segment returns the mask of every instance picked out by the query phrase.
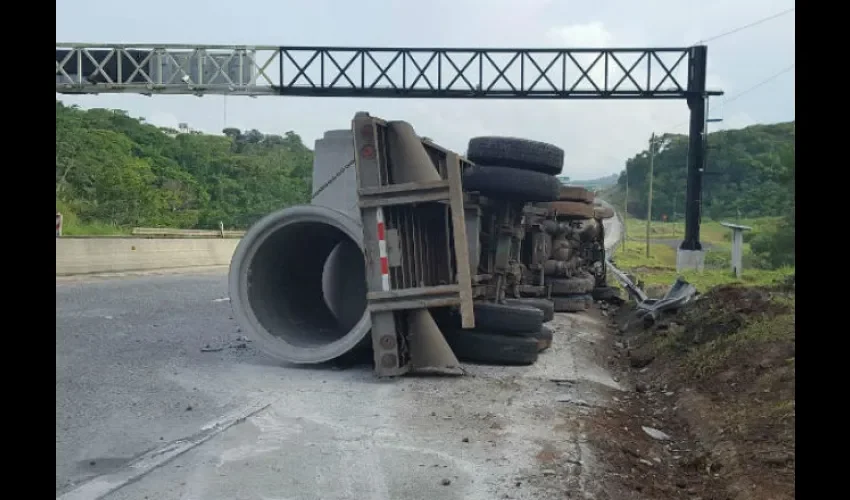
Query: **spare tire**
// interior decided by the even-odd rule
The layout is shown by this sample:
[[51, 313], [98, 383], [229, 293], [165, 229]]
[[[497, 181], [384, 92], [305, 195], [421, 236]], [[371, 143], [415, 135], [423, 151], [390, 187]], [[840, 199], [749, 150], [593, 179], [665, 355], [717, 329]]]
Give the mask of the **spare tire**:
[[579, 312], [586, 311], [590, 306], [592, 302], [592, 298], [590, 295], [582, 294], [581, 295], [559, 296], [554, 296], [552, 297], [556, 312]]
[[499, 166], [493, 166], [473, 165], [465, 169], [463, 176], [463, 190], [468, 191], [476, 191], [487, 197], [511, 201], [528, 202], [534, 202], [553, 201], [557, 200], [560, 184], [558, 180], [551, 176], [537, 172]]
[[462, 361], [501, 365], [531, 365], [538, 359], [538, 339], [534, 337], [512, 336], [503, 335], [493, 332], [462, 330], [451, 330], [444, 335], [447, 342], [458, 359]]
[[545, 204], [545, 206], [551, 214], [560, 217], [579, 219], [590, 219], [594, 218], [594, 207], [590, 204], [585, 202], [565, 201], [554, 201]]
[[553, 332], [551, 329], [544, 325], [538, 333], [536, 337], [538, 341], [538, 351], [542, 352], [551, 347], [553, 339]]
[[589, 273], [582, 273], [577, 276], [569, 278], [557, 278], [546, 280], [551, 286], [551, 293], [554, 295], [564, 295], [585, 294], [591, 292], [595, 285], [595, 278]]
[[561, 148], [547, 143], [524, 139], [508, 137], [484, 136], [472, 138], [468, 143], [467, 158], [473, 163], [507, 167], [544, 173], [550, 175], [556, 175], [561, 172], [564, 161], [564, 152]]
[[475, 302], [474, 307], [474, 314], [476, 329], [508, 334], [512, 333], [533, 332], [539, 331], [544, 321], [544, 313], [538, 308], [526, 305], [512, 304], [501, 304], [489, 302]]
[[521, 298], [519, 299], [506, 299], [504, 303], [515, 305], [523, 305], [537, 308], [543, 312], [543, 322], [545, 323], [554, 319], [554, 306], [551, 300], [540, 298]]
[[562, 186], [560, 189], [560, 193], [559, 200], [564, 201], [572, 201], [586, 203], [592, 203], [595, 197], [593, 193], [587, 189], [579, 186]]

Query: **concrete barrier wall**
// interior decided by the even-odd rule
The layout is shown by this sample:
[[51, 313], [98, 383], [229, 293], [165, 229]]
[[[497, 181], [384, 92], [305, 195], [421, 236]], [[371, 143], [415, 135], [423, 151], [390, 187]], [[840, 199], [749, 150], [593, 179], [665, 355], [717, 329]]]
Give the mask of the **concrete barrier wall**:
[[84, 274], [167, 269], [178, 268], [229, 265], [239, 239], [233, 238], [170, 238], [166, 239], [144, 238], [82, 238], [65, 237], [56, 239], [56, 276]]

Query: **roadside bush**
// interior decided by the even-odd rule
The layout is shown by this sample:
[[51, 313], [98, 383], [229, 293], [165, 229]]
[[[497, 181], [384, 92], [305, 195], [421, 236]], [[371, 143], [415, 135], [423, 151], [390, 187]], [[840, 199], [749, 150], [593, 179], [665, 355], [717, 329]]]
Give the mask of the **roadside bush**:
[[727, 249], [710, 249], [706, 251], [704, 264], [707, 269], [725, 269], [731, 267], [731, 252]]
[[753, 253], [759, 260], [762, 266], [769, 269], [775, 269], [787, 266], [795, 266], [795, 224], [794, 213], [781, 223], [776, 229], [758, 234], [751, 241], [751, 248]]

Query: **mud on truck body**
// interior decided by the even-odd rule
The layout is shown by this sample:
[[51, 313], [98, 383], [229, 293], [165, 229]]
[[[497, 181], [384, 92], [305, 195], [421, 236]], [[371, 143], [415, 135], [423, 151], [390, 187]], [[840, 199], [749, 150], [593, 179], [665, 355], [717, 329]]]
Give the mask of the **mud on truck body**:
[[[471, 139], [466, 158], [418, 136], [411, 125], [402, 121], [385, 121], [363, 112], [356, 114], [349, 130], [329, 131], [316, 143], [313, 178], [314, 194], [310, 204], [285, 208], [266, 216], [249, 229], [235, 251], [228, 276], [234, 318], [263, 351], [284, 363], [315, 364], [372, 350], [375, 372], [380, 376], [393, 376], [411, 372], [463, 373], [459, 360], [504, 364], [532, 364], [551, 341], [552, 333], [543, 325], [552, 318], [558, 303], [548, 299], [556, 293], [558, 280], [581, 279], [599, 255], [586, 253], [602, 240], [602, 230], [560, 231], [564, 221], [558, 207], [564, 191], [555, 177], [563, 166], [564, 152], [553, 145], [515, 138], [483, 137]], [[561, 235], [579, 235], [576, 260], [556, 260], [566, 252]]]

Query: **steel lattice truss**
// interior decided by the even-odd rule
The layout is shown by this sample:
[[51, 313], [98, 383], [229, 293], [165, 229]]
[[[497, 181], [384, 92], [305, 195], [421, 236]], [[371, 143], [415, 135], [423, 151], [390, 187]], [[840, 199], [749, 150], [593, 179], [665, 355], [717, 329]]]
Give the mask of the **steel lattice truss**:
[[56, 92], [68, 94], [120, 93], [167, 94], [214, 94], [366, 97], [465, 98], [574, 99], [579, 98], [609, 99], [684, 98], [698, 89], [688, 89], [692, 48], [568, 49], [468, 49], [368, 48], [154, 45], [56, 44]]

